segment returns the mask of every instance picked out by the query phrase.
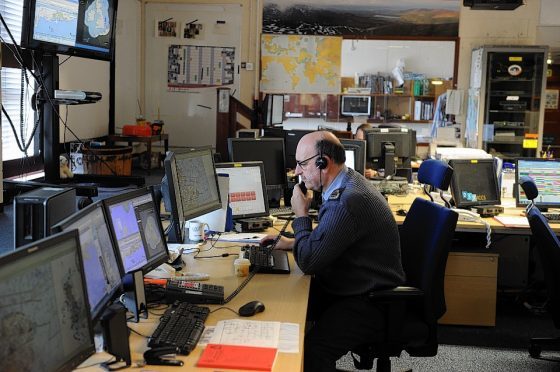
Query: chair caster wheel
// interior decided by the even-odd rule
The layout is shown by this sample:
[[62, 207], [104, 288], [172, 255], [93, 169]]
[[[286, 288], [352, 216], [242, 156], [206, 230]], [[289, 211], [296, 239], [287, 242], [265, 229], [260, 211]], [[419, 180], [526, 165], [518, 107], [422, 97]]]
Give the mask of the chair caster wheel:
[[541, 351], [541, 347], [537, 345], [530, 345], [529, 348], [529, 353], [531, 357], [536, 358], [540, 357]]

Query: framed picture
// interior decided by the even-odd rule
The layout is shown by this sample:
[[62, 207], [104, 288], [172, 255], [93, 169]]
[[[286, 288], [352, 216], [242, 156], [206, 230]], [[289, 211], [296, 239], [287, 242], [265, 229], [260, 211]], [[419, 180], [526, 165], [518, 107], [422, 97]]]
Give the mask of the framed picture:
[[155, 31], [156, 37], [177, 37], [177, 22], [171, 19], [166, 19], [164, 20], [156, 21], [155, 27], [156, 29]]
[[545, 92], [545, 109], [558, 109], [559, 94], [559, 90], [546, 89]]
[[182, 37], [185, 39], [195, 39], [202, 40], [204, 35], [203, 32], [203, 25], [200, 23], [189, 22], [184, 24], [182, 32]]

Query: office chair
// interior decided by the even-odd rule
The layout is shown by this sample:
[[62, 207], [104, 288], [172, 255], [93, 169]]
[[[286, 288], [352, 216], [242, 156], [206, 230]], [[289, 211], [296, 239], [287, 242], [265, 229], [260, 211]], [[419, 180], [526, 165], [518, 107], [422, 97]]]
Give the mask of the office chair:
[[[542, 266], [548, 297], [547, 310], [551, 316], [556, 329], [560, 329], [560, 269], [560, 241], [550, 227], [546, 219], [534, 204], [534, 200], [538, 195], [538, 190], [533, 178], [526, 176], [522, 176], [519, 183], [528, 198], [532, 202], [526, 207], [526, 212], [533, 238], [536, 240], [536, 246]], [[542, 347], [546, 346], [553, 350], [560, 350], [560, 337], [554, 338], [531, 338], [529, 348], [529, 353], [531, 357], [538, 358], [541, 353]]]
[[[406, 277], [406, 286], [372, 292], [372, 300], [378, 302], [385, 315], [385, 330], [374, 336], [371, 342], [352, 352], [360, 356], [359, 360], [354, 357], [354, 363], [357, 369], [372, 369], [374, 359], [377, 359], [377, 371], [391, 371], [390, 356], [398, 357], [404, 349], [412, 357], [436, 356], [438, 347], [437, 332], [437, 321], [446, 311], [444, 292], [444, 275], [449, 250], [454, 233], [458, 217], [457, 213], [445, 207], [423, 198], [415, 198], [399, 231], [400, 235], [402, 262]], [[418, 181], [445, 189], [449, 186], [450, 176], [453, 170], [444, 162], [436, 160], [424, 161], [418, 171]]]

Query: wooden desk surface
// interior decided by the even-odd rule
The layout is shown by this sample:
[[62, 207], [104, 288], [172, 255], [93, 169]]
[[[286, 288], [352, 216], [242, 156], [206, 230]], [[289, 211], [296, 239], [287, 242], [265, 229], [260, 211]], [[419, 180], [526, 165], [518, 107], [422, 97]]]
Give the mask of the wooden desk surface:
[[[405, 196], [398, 196], [390, 195], [388, 200], [394, 214], [399, 209], [408, 210], [413, 201], [417, 197], [427, 198], [424, 193], [418, 194], [410, 193]], [[518, 227], [507, 227], [503, 225], [498, 221], [492, 217], [483, 219], [490, 224], [492, 231], [496, 233], [530, 235], [531, 233], [530, 228]], [[515, 207], [515, 200], [510, 198], [502, 200], [504, 208], [503, 216], [522, 216], [525, 208], [519, 208]], [[473, 222], [458, 221], [456, 231], [469, 232], [485, 232], [485, 225], [481, 223]], [[560, 222], [555, 221], [550, 223], [551, 228], [557, 233], [560, 233]], [[403, 222], [406, 217], [395, 215], [396, 222], [400, 224]]]
[[[294, 262], [292, 254], [288, 253], [290, 262], [291, 274], [257, 274], [237, 296], [224, 306], [237, 311], [240, 306], [252, 300], [258, 300], [264, 303], [265, 311], [247, 319], [269, 321], [276, 321], [299, 324], [299, 353], [278, 353], [273, 371], [303, 371], [303, 344], [310, 278], [302, 273]], [[224, 285], [226, 298], [245, 279], [234, 276], [233, 262], [237, 255], [221, 258], [194, 259], [194, 254], [183, 254], [183, 259], [186, 263], [185, 271], [210, 273], [210, 279], [204, 283]], [[143, 319], [138, 323], [129, 322], [127, 326], [143, 335], [151, 335], [159, 322], [159, 316], [150, 313], [148, 319]], [[130, 336], [130, 345], [133, 362], [143, 360], [142, 354], [147, 348], [147, 340], [132, 332]], [[209, 368], [197, 368], [196, 365], [203, 348], [198, 346], [189, 356], [177, 356], [185, 363], [181, 371], [199, 370], [204, 371], [216, 370]], [[204, 325], [213, 326], [220, 320], [241, 318], [227, 309], [220, 309], [210, 315]], [[239, 246], [231, 247], [237, 243], [218, 243], [217, 245], [232, 248], [215, 248], [199, 254], [199, 257], [218, 255], [224, 253], [239, 253]], [[98, 362], [108, 360], [107, 354], [96, 354], [82, 365], [92, 364], [94, 360]], [[145, 366], [143, 370], [172, 371], [177, 371], [177, 367], [151, 366]], [[223, 305], [201, 305], [210, 307], [211, 311]], [[149, 310], [162, 314], [163, 310]], [[210, 242], [201, 248], [209, 248]], [[84, 370], [94, 370], [92, 367]]]

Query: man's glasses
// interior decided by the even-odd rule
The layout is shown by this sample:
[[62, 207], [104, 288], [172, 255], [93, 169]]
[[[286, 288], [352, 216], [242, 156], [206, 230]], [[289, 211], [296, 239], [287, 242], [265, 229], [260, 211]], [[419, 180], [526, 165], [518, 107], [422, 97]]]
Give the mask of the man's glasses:
[[309, 161], [320, 155], [318, 152], [317, 154], [313, 156], [308, 158], [301, 161], [296, 161], [297, 166], [298, 166], [302, 169], [303, 169], [308, 165]]

